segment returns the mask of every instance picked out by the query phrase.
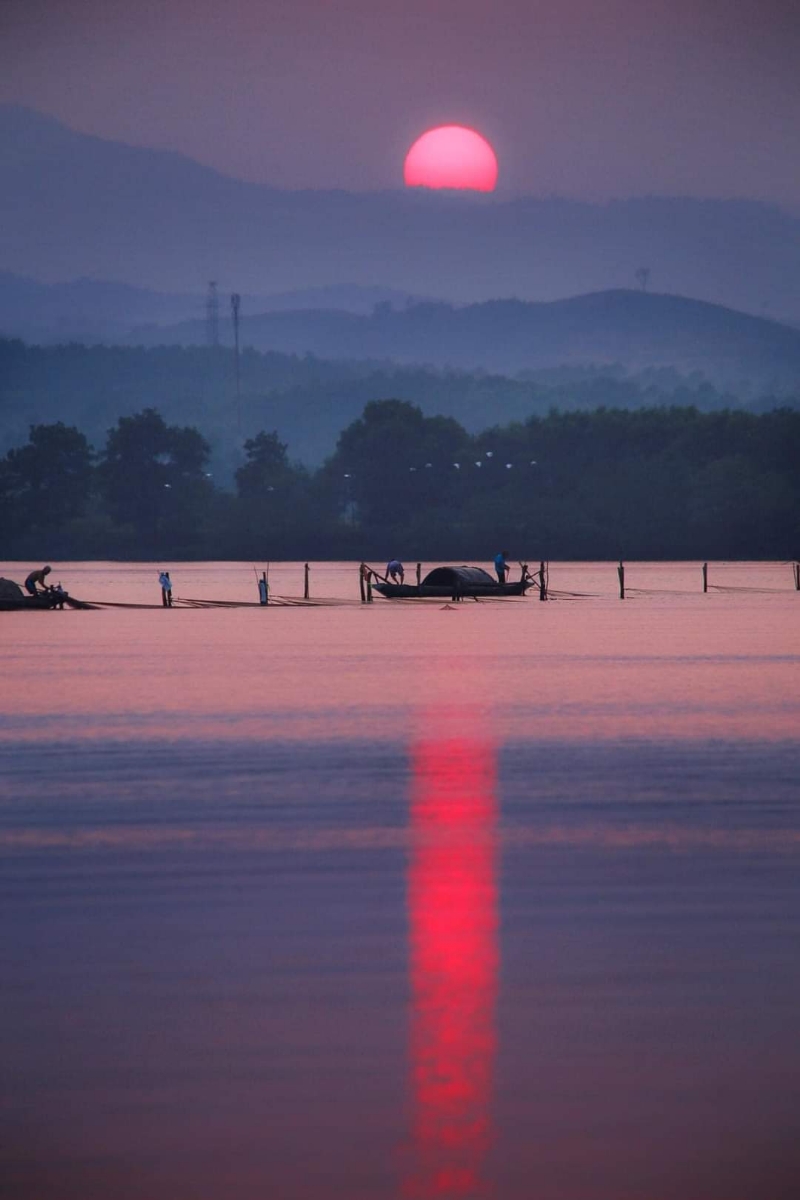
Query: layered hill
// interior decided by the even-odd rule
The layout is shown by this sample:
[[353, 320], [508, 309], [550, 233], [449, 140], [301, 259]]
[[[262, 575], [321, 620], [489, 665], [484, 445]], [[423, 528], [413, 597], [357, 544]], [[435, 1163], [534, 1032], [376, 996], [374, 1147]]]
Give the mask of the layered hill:
[[800, 321], [800, 221], [789, 214], [756, 202], [646, 198], [596, 205], [559, 199], [515, 198], [415, 191], [372, 193], [279, 190], [231, 179], [175, 153], [132, 147], [75, 133], [53, 120], [22, 108], [0, 108], [0, 268], [49, 283], [88, 275], [170, 293], [199, 294], [208, 279], [217, 279], [225, 291], [259, 294], [350, 283], [472, 303], [503, 295], [541, 301], [630, 286], [639, 268], [650, 268], [653, 288], [743, 310]]
[[[481, 369], [511, 374], [554, 367], [620, 364], [630, 371], [666, 366], [688, 375], [699, 371], [715, 382], [734, 389], [744, 382], [759, 388], [800, 389], [800, 329], [684, 297], [616, 290], [547, 303], [496, 301], [456, 308], [445, 304], [412, 305], [398, 310], [383, 305], [370, 315], [325, 311], [270, 313], [244, 317], [242, 328], [243, 341], [257, 349], [338, 359], [387, 359], [406, 364], [417, 362], [469, 370]], [[137, 330], [130, 340], [144, 344], [202, 344], [205, 334], [203, 323], [194, 321], [166, 329]]]
[[787, 404], [800, 407], [800, 396], [754, 395], [745, 399], [721, 391], [700, 379], [688, 380], [671, 370], [650, 370], [632, 376], [620, 368], [561, 368], [523, 378], [385, 363], [336, 361], [245, 350], [240, 361], [241, 396], [237, 402], [234, 352], [224, 347], [27, 346], [20, 341], [0, 341], [0, 456], [12, 446], [25, 444], [31, 424], [60, 421], [83, 429], [94, 445], [102, 448], [109, 430], [121, 417], [155, 406], [170, 423], [196, 426], [213, 443], [215, 479], [229, 482], [241, 460], [243, 440], [262, 430], [276, 430], [289, 447], [292, 457], [314, 465], [333, 451], [339, 434], [373, 400], [396, 398], [413, 402], [427, 414], [455, 417], [469, 432], [545, 414], [551, 410], [669, 406], [691, 406], [706, 410], [745, 406], [760, 411]]
[[[198, 319], [205, 311], [208, 290], [198, 290], [195, 294], [165, 293], [114, 281], [82, 278], [51, 285], [0, 270], [0, 336], [21, 338], [27, 341], [47, 344], [62, 341], [77, 341], [89, 344], [126, 340], [134, 327], [149, 326], [148, 336], [152, 338], [154, 329]], [[421, 299], [389, 288], [342, 284], [334, 286], [302, 289], [268, 295], [242, 295], [241, 300], [245, 312], [301, 311], [320, 308], [364, 314], [372, 312], [378, 304], [402, 307]], [[219, 297], [220, 321], [224, 341], [225, 322], [229, 316], [229, 296], [222, 292]]]

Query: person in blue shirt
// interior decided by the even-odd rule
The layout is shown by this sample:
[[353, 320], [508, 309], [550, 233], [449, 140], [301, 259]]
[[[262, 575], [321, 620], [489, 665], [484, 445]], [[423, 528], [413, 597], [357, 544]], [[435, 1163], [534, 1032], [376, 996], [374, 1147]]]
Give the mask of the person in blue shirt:
[[162, 570], [159, 576], [159, 581], [162, 592], [162, 605], [165, 607], [172, 607], [172, 585], [168, 571]]
[[507, 550], [502, 550], [496, 556], [494, 560], [494, 564], [498, 580], [501, 585], [505, 584], [509, 572], [509, 568], [507, 562]]
[[403, 584], [404, 580], [404, 568], [402, 563], [395, 558], [389, 561], [386, 572], [387, 578], [391, 582]]

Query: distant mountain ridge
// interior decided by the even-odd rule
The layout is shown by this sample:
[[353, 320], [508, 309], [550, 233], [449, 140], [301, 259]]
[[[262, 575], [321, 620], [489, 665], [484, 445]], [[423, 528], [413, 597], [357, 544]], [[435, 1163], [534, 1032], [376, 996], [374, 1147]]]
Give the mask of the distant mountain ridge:
[[[247, 316], [242, 325], [242, 342], [259, 350], [295, 354], [311, 353], [326, 359], [371, 359], [510, 374], [553, 367], [619, 364], [632, 371], [669, 366], [686, 375], [699, 371], [714, 382], [733, 389], [743, 380], [764, 388], [800, 391], [800, 329], [685, 297], [616, 290], [545, 303], [499, 300], [462, 307], [439, 304], [414, 305], [403, 309], [379, 309], [370, 315], [328, 311], [288, 312]], [[203, 322], [191, 322], [166, 329], [136, 331], [129, 340], [134, 344], [203, 344]]]
[[758, 202], [644, 198], [599, 205], [559, 199], [518, 198], [412, 191], [355, 194], [339, 191], [283, 191], [232, 179], [173, 152], [133, 147], [77, 133], [50, 118], [21, 108], [0, 107], [0, 269], [46, 281], [85, 277], [112, 279], [172, 294], [199, 294], [208, 279], [219, 279], [222, 290], [258, 295], [348, 283], [418, 295], [443, 295], [463, 304], [506, 295], [541, 301], [630, 287], [639, 268], [651, 268], [654, 289], [800, 322], [800, 219]]
[[[343, 285], [264, 297], [243, 295], [240, 341], [244, 347], [342, 361], [380, 361], [512, 374], [566, 367], [621, 365], [628, 373], [667, 366], [685, 375], [697, 373], [737, 394], [800, 391], [800, 328], [678, 296], [623, 290], [594, 293], [547, 303], [500, 299], [463, 307], [422, 300], [386, 289]], [[43, 345], [60, 343], [197, 346], [206, 344], [205, 296], [158, 293], [108, 281], [82, 280], [47, 286], [0, 271], [0, 335]], [[228, 295], [219, 295], [219, 335], [222, 346], [234, 344]]]
[[[160, 327], [202, 318], [208, 293], [202, 290], [195, 294], [163, 293], [114, 281], [83, 278], [55, 284], [45, 284], [8, 272], [0, 271], [0, 336], [19, 337], [29, 342], [44, 343], [72, 340], [86, 343], [123, 340], [138, 326]], [[268, 296], [243, 294], [242, 313], [323, 308], [368, 314], [379, 304], [401, 307], [418, 302], [423, 298], [387, 288], [347, 284], [296, 290]], [[223, 330], [230, 315], [229, 294], [219, 291], [220, 326]]]

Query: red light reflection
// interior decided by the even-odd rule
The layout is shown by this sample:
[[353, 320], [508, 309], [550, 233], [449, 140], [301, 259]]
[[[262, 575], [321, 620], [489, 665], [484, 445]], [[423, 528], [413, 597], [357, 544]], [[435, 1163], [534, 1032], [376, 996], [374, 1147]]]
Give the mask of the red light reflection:
[[414, 1104], [414, 1164], [406, 1194], [416, 1197], [473, 1197], [486, 1194], [482, 1170], [490, 1139], [490, 1103], [496, 1038], [494, 1025], [498, 966], [497, 927], [495, 759], [492, 747], [472, 741], [457, 739], [417, 744], [413, 749], [412, 852], [408, 876], [412, 1005], [411, 1024], [411, 1055]]

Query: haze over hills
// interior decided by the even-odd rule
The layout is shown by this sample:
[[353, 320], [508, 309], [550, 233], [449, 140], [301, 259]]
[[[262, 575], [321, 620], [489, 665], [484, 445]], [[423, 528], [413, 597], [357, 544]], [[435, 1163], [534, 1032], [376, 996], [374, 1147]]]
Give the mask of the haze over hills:
[[[630, 371], [667, 366], [685, 374], [699, 372], [716, 383], [745, 396], [764, 390], [797, 392], [800, 387], [799, 329], [686, 298], [622, 290], [581, 296], [547, 304], [500, 300], [462, 307], [427, 301], [387, 289], [342, 285], [262, 297], [242, 296], [241, 343], [256, 349], [342, 360], [383, 360], [514, 374], [557, 367], [618, 364]], [[40, 344], [64, 343], [198, 346], [207, 341], [204, 296], [159, 293], [112, 282], [85, 280], [47, 286], [0, 271], [0, 335]], [[228, 295], [219, 296], [219, 335], [222, 346], [234, 344]]]
[[76, 133], [52, 119], [14, 106], [0, 108], [0, 268], [50, 283], [89, 275], [174, 294], [200, 294], [208, 278], [218, 279], [223, 290], [257, 295], [346, 283], [447, 298], [463, 304], [508, 296], [541, 301], [630, 286], [639, 267], [651, 268], [653, 288], [788, 320], [800, 320], [800, 219], [760, 202], [653, 198], [621, 200], [601, 205], [551, 198], [501, 200], [488, 196], [417, 191], [370, 193], [284, 191], [231, 179], [175, 153], [132, 147]]
[[[13, 337], [44, 344], [71, 340], [92, 343], [125, 340], [135, 327], [149, 326], [145, 336], [152, 341], [155, 328], [203, 318], [207, 294], [170, 294], [112, 281], [82, 278], [62, 283], [47, 284], [0, 270], [0, 336]], [[368, 314], [379, 304], [401, 307], [419, 301], [420, 297], [386, 288], [342, 284], [266, 295], [243, 294], [241, 298], [244, 312], [297, 311], [321, 308]], [[221, 292], [219, 299], [221, 326], [222, 330], [229, 315], [229, 296]]]
[[[98, 446], [118, 417], [155, 405], [171, 420], [200, 426], [215, 446], [215, 469], [229, 480], [246, 436], [274, 427], [303, 461], [314, 464], [331, 452], [340, 431], [369, 401], [393, 396], [419, 403], [426, 413], [452, 415], [472, 430], [560, 408], [680, 403], [700, 406], [797, 404], [800, 391], [800, 221], [777, 209], [746, 202], [646, 199], [595, 205], [556, 199], [498, 200], [488, 196], [419, 192], [286, 192], [231, 179], [180, 156], [87, 137], [26, 109], [0, 108], [0, 334], [37, 342], [98, 342], [105, 346], [38, 350], [2, 341], [0, 448], [23, 443], [31, 421], [77, 422]], [[228, 300], [232, 290], [243, 294], [242, 426], [232, 424], [233, 370]], [[211, 278], [219, 280], [222, 349], [190, 349], [205, 342], [204, 291]], [[638, 269], [647, 266], [652, 290], [629, 290]]]
[[236, 398], [234, 353], [226, 347], [25, 346], [21, 341], [0, 341], [0, 454], [26, 442], [31, 424], [61, 422], [81, 428], [98, 449], [103, 446], [109, 429], [121, 418], [153, 406], [172, 424], [196, 426], [214, 445], [214, 478], [230, 483], [234, 469], [241, 463], [243, 441], [262, 430], [275, 430], [289, 446], [291, 456], [313, 466], [333, 452], [339, 434], [372, 401], [394, 398], [416, 403], [425, 414], [453, 417], [470, 432], [558, 410], [668, 406], [694, 407], [706, 411], [728, 408], [767, 411], [777, 406], [799, 407], [800, 395], [778, 396], [762, 392], [743, 398], [717, 388], [701, 378], [688, 379], [670, 369], [649, 369], [634, 375], [619, 367], [561, 367], [515, 379], [486, 372], [470, 373], [413, 365], [324, 359], [245, 350], [241, 357], [241, 401]]
[[[756, 387], [798, 391], [800, 387], [800, 330], [726, 308], [676, 296], [620, 290], [574, 297], [551, 303], [495, 301], [458, 308], [444, 304], [413, 305], [397, 310], [385, 306], [368, 315], [332, 311], [286, 312], [245, 316], [242, 325], [243, 342], [257, 349], [349, 360], [361, 358], [514, 374], [566, 364], [576, 366], [620, 364], [629, 370], [668, 366], [686, 374], [700, 371], [714, 382], [735, 390], [743, 383]], [[197, 321], [165, 329], [136, 330], [129, 341], [135, 344], [203, 344], [205, 333], [204, 323]]]

